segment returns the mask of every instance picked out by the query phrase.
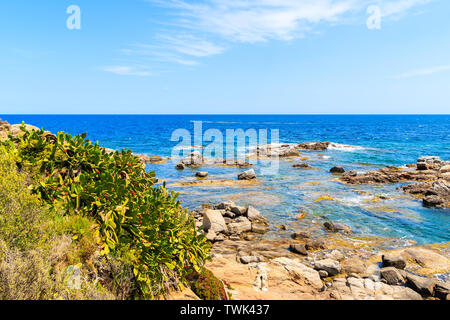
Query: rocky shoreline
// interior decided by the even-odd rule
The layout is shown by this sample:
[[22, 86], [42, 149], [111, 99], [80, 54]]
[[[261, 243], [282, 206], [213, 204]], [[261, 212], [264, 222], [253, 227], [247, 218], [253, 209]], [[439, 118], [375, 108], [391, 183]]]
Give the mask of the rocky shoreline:
[[306, 230], [298, 230], [291, 234], [291, 240], [265, 240], [262, 234], [269, 229], [266, 219], [253, 207], [242, 207], [230, 201], [211, 206], [206, 204], [201, 211], [194, 212], [196, 223], [212, 244], [212, 261], [206, 265], [218, 277], [223, 280], [230, 295], [237, 299], [357, 299], [408, 300], [439, 299], [446, 300], [450, 299], [450, 281], [438, 281], [435, 275], [450, 272], [450, 259], [446, 246], [414, 246], [391, 250], [381, 251], [373, 250], [372, 243], [355, 247], [350, 227], [336, 222], [325, 222], [323, 228], [329, 233], [325, 239], [315, 238]]
[[405, 185], [400, 188], [405, 192], [411, 194], [423, 200], [423, 205], [429, 207], [435, 207], [446, 208], [450, 207], [450, 161], [444, 161], [436, 156], [428, 156], [419, 158], [416, 164], [409, 164], [402, 168], [390, 166], [374, 171], [370, 171], [363, 174], [358, 174], [353, 171], [345, 172], [345, 170], [336, 173], [342, 173], [342, 175], [338, 180], [344, 183], [357, 185], [360, 184], [391, 184], [407, 182], [420, 182], [416, 184]]
[[[327, 237], [318, 238], [305, 228], [292, 231], [289, 239], [266, 240], [264, 234], [274, 228], [286, 231], [291, 229], [286, 225], [274, 226], [253, 206], [241, 206], [231, 201], [214, 204], [204, 204], [202, 209], [192, 212], [198, 227], [212, 245], [212, 260], [205, 265], [224, 283], [229, 296], [235, 299], [344, 299], [415, 299], [433, 299], [450, 300], [450, 283], [447, 278], [450, 273], [450, 253], [447, 245], [411, 246], [388, 250], [378, 250], [376, 237], [361, 240], [354, 236], [350, 227], [336, 221], [327, 221], [322, 225]], [[405, 183], [399, 189], [422, 200], [424, 206], [443, 208], [450, 208], [450, 162], [442, 160], [438, 157], [422, 157], [414, 164], [409, 164], [404, 167], [388, 167], [359, 174], [341, 167], [333, 167], [330, 172], [338, 182], [352, 185]], [[176, 169], [182, 170], [188, 167], [197, 169], [204, 166], [231, 166], [244, 170], [237, 174], [235, 180], [209, 180], [207, 171], [195, 172], [196, 181], [179, 183], [179, 186], [242, 186], [259, 184], [259, 180], [251, 164], [246, 161], [228, 162], [220, 159], [208, 164], [200, 152], [196, 151], [176, 164]], [[333, 145], [329, 142], [319, 142], [257, 147], [253, 155], [258, 158], [282, 157], [297, 158], [301, 155], [299, 150], [319, 151], [326, 150]], [[13, 135], [20, 134], [20, 127], [0, 120], [0, 139], [7, 138], [9, 133]], [[169, 159], [157, 156], [137, 155], [143, 163], [161, 164]], [[190, 290], [175, 297], [182, 299], [198, 299]], [[305, 162], [292, 167], [300, 169], [314, 169]], [[40, 130], [34, 126], [26, 125], [29, 130]], [[48, 139], [54, 139], [54, 135], [48, 132]], [[116, 151], [105, 148], [106, 153]]]

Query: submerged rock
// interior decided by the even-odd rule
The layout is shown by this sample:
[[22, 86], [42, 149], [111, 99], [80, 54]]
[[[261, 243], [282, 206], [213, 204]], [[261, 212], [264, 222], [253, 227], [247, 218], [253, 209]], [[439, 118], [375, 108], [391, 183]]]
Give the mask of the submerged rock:
[[200, 172], [196, 172], [196, 177], [201, 178], [206, 178], [208, 176], [208, 172], [204, 171], [198, 171]]
[[343, 167], [339, 166], [336, 166], [330, 169], [331, 174], [332, 173], [336, 173], [338, 174], [345, 173], [345, 169]]
[[350, 234], [352, 233], [352, 229], [348, 226], [344, 224], [340, 223], [332, 222], [333, 221], [328, 221], [323, 224], [326, 230], [333, 232], [337, 232], [341, 231], [345, 233], [346, 234]]

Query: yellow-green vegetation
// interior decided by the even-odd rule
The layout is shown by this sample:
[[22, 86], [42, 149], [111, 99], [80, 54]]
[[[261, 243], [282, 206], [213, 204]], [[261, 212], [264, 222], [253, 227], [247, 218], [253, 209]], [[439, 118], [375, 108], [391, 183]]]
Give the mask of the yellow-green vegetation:
[[[22, 127], [23, 134], [3, 142], [0, 151], [0, 298], [19, 299], [52, 299], [57, 298], [72, 299], [103, 299], [158, 298], [170, 287], [181, 288], [188, 283], [188, 276], [202, 271], [204, 261], [209, 258], [209, 246], [204, 235], [198, 235], [192, 216], [182, 207], [175, 193], [168, 191], [164, 186], [155, 186], [154, 173], [147, 173], [141, 161], [129, 151], [108, 153], [97, 144], [93, 144], [85, 135], [75, 136], [60, 132], [56, 137], [42, 131], [29, 131]], [[82, 290], [69, 290], [66, 284], [68, 269], [73, 270], [74, 266], [82, 266]]]

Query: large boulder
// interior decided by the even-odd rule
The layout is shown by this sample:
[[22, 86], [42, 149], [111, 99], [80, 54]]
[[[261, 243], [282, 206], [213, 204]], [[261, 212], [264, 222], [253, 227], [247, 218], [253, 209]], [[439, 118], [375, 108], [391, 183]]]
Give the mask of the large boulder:
[[188, 166], [201, 166], [199, 165], [203, 164], [203, 157], [200, 151], [194, 151], [189, 155], [181, 160], [180, 162], [185, 165]]
[[441, 158], [437, 156], [422, 156], [424, 157], [420, 157], [417, 161], [417, 170], [428, 170], [439, 169], [445, 162], [441, 160]]
[[233, 221], [234, 222], [228, 224], [228, 232], [231, 234], [240, 234], [246, 232], [248, 232], [252, 230], [252, 223], [246, 218], [242, 216], [237, 218]]
[[230, 211], [237, 215], [238, 216], [242, 216], [246, 214], [247, 212], [247, 208], [245, 207], [235, 205], [231, 207], [230, 206]]
[[252, 169], [248, 170], [239, 174], [238, 176], [238, 180], [251, 180], [256, 179], [256, 174], [254, 170], [255, 169]]
[[220, 210], [212, 210], [208, 209], [204, 211], [203, 216], [203, 227], [205, 231], [213, 230], [216, 233], [224, 232], [227, 231], [227, 227], [224, 219]]
[[314, 268], [317, 270], [324, 270], [331, 276], [337, 275], [341, 272], [342, 268], [339, 262], [335, 260], [329, 259], [324, 259], [322, 260], [316, 261], [314, 264]]
[[295, 243], [297, 244], [290, 244], [289, 250], [294, 253], [300, 254], [303, 255], [308, 255], [307, 250], [305, 244], [299, 244]]
[[196, 172], [196, 177], [201, 178], [206, 178], [208, 176], [208, 172], [204, 171], [198, 171], [200, 172]]
[[332, 168], [331, 167], [330, 172], [333, 173], [340, 174], [345, 173], [345, 169], [343, 167], [339, 166], [336, 166]]
[[448, 282], [445, 283], [439, 282], [435, 284], [434, 291], [434, 296], [442, 300], [449, 300], [450, 298], [450, 283]]
[[319, 273], [315, 270], [306, 266], [295, 259], [291, 259], [284, 257], [280, 257], [272, 260], [271, 263], [277, 264], [281, 266], [290, 273], [293, 278], [304, 282], [312, 287], [317, 290], [320, 290], [323, 286]]
[[423, 277], [415, 276], [417, 275], [407, 274], [406, 277], [406, 281], [409, 286], [424, 297], [428, 297], [433, 296], [436, 283], [434, 280]]
[[397, 269], [393, 267], [385, 267], [380, 270], [381, 276], [389, 285], [399, 285], [405, 283], [405, 280], [401, 272]]
[[231, 209], [231, 207], [235, 207], [237, 205], [232, 201], [225, 201], [215, 206], [215, 209], [226, 210], [230, 211]]
[[404, 258], [399, 255], [391, 254], [383, 254], [382, 257], [383, 267], [394, 267], [398, 269], [404, 269], [406, 266], [406, 262]]
[[258, 210], [251, 206], [249, 206], [246, 213], [247, 213], [247, 218], [251, 221], [260, 221], [265, 220], [265, 219]]

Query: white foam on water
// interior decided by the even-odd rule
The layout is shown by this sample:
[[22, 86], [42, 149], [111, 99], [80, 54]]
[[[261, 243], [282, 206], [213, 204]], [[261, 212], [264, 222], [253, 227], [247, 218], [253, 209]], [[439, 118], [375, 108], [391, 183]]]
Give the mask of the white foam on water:
[[330, 150], [336, 150], [340, 151], [353, 152], [361, 150], [365, 150], [367, 148], [360, 146], [355, 146], [342, 144], [336, 143], [330, 143], [329, 147], [327, 148]]

